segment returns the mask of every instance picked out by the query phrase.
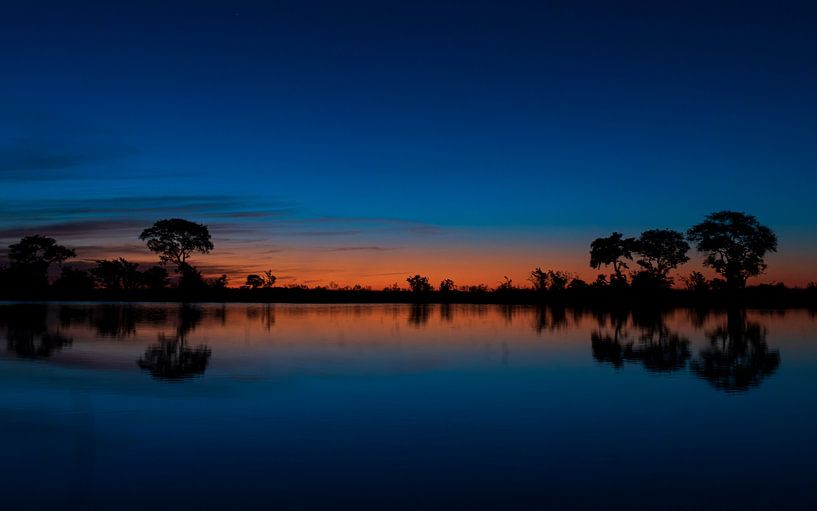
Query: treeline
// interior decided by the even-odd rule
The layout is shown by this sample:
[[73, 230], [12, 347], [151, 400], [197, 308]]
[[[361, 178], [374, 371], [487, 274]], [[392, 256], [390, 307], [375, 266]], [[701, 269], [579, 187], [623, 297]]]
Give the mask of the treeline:
[[[9, 246], [7, 264], [0, 267], [0, 299], [101, 299], [332, 302], [394, 302], [419, 301], [493, 303], [535, 303], [549, 300], [579, 303], [624, 300], [657, 300], [695, 302], [741, 299], [779, 303], [815, 302], [817, 297], [817, 285], [811, 284], [804, 289], [791, 289], [781, 285], [746, 286], [748, 279], [762, 274], [766, 268], [765, 255], [777, 251], [777, 238], [769, 228], [760, 224], [755, 217], [740, 212], [722, 211], [710, 215], [684, 233], [669, 229], [650, 229], [633, 238], [618, 232], [593, 240], [590, 246], [590, 267], [597, 269], [607, 268], [612, 271], [588, 282], [569, 272], [538, 267], [530, 271], [528, 280], [521, 287], [507, 277], [496, 286], [479, 285], [457, 286], [452, 279], [444, 279], [435, 286], [425, 275], [408, 275], [405, 288], [396, 283], [381, 290], [359, 285], [341, 287], [336, 285], [309, 287], [302, 285], [275, 286], [278, 280], [271, 270], [246, 276], [238, 285], [230, 288], [227, 275], [207, 280], [189, 260], [195, 254], [206, 254], [215, 249], [207, 226], [177, 218], [158, 221], [139, 235], [149, 250], [158, 255], [158, 264], [147, 268], [122, 258], [96, 260], [93, 267], [85, 269], [63, 263], [77, 256], [73, 249], [58, 244], [54, 238], [40, 235], [28, 236]], [[709, 280], [699, 271], [692, 271], [678, 279], [675, 273], [690, 260], [692, 245], [703, 255], [703, 264], [718, 276]], [[49, 278], [54, 267], [60, 267], [60, 273], [52, 282]]]

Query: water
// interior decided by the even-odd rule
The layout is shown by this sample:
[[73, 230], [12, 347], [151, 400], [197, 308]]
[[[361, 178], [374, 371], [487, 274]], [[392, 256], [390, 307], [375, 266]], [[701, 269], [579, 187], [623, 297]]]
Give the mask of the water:
[[817, 318], [808, 311], [633, 311], [613, 313], [520, 307], [368, 305], [1, 304], [0, 313], [0, 425], [0, 501], [3, 509], [413, 509], [817, 509]]

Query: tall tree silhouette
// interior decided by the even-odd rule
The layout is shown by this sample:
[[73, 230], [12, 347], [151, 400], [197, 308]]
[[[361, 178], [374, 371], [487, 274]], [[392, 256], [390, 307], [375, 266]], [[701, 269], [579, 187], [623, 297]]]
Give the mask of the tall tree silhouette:
[[620, 283], [626, 281], [621, 269], [629, 268], [625, 260], [632, 260], [632, 254], [635, 248], [636, 243], [634, 238], [624, 238], [622, 233], [614, 232], [608, 237], [595, 239], [591, 244], [590, 256], [591, 254], [590, 266], [595, 269], [605, 266], [612, 265], [614, 272], [614, 280]]
[[647, 276], [651, 281], [661, 286], [668, 286], [672, 284], [672, 280], [669, 276], [669, 272], [689, 260], [687, 253], [691, 246], [685, 241], [683, 233], [669, 229], [653, 229], [642, 232], [635, 244], [635, 251], [639, 257], [636, 262], [643, 269], [642, 274]]
[[175, 264], [178, 272], [182, 270], [190, 256], [196, 252], [204, 254], [209, 253], [214, 247], [208, 227], [202, 224], [198, 224], [184, 219], [173, 218], [156, 221], [153, 226], [144, 230], [140, 235], [139, 239], [146, 242], [148, 249], [158, 254], [162, 264]]
[[706, 254], [704, 265], [712, 268], [724, 277], [729, 288], [738, 289], [745, 287], [747, 279], [762, 274], [767, 266], [763, 258], [767, 252], [777, 252], [777, 237], [769, 228], [760, 224], [755, 217], [741, 212], [727, 211], [720, 211], [707, 216], [704, 221], [690, 228], [687, 233], [688, 239], [696, 244], [697, 250]]

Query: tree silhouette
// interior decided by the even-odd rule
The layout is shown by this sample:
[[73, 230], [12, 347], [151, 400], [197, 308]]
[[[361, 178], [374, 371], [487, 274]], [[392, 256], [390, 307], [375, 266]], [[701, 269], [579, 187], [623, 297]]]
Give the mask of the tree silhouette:
[[67, 259], [76, 256], [75, 251], [58, 244], [54, 238], [37, 235], [33, 235], [22, 238], [18, 243], [9, 246], [8, 258], [12, 264], [43, 264], [61, 263]]
[[249, 274], [246, 278], [245, 286], [253, 290], [256, 290], [264, 284], [264, 279], [260, 276], [256, 274]]
[[632, 252], [634, 251], [636, 243], [634, 238], [624, 238], [622, 233], [614, 232], [608, 237], [595, 239], [591, 244], [590, 256], [591, 254], [590, 266], [595, 269], [605, 266], [612, 265], [614, 272], [614, 280], [619, 283], [625, 282], [626, 280], [622, 273], [622, 269], [629, 268], [625, 260], [632, 260]]
[[201, 291], [207, 288], [207, 283], [198, 269], [187, 263], [183, 263], [178, 267], [177, 272], [181, 274], [181, 278], [179, 281], [178, 288], [185, 292]]
[[534, 290], [538, 292], [545, 292], [548, 288], [549, 279], [548, 272], [542, 270], [539, 266], [531, 272], [528, 280], [532, 283]]
[[141, 276], [138, 270], [139, 263], [128, 262], [125, 258], [121, 258], [110, 260], [96, 260], [97, 266], [91, 269], [90, 272], [101, 286], [106, 289], [115, 290], [123, 289], [130, 290], [141, 287]]
[[562, 292], [566, 289], [568, 284], [572, 280], [572, 275], [568, 273], [563, 271], [553, 270], [548, 270], [548, 275], [550, 283], [549, 290], [557, 293]]
[[669, 272], [689, 260], [687, 253], [690, 247], [682, 233], [669, 229], [653, 229], [642, 232], [635, 244], [635, 251], [640, 257], [636, 260], [637, 264], [643, 268], [643, 273], [648, 276], [650, 280], [663, 287], [671, 285], [673, 281], [669, 276]]
[[422, 276], [420, 274], [408, 277], [406, 280], [412, 292], [417, 293], [426, 293], [431, 291], [432, 287], [429, 281], [428, 277]]
[[516, 289], [511, 278], [504, 276], [502, 282], [497, 286], [496, 291], [499, 292], [503, 292], [512, 291]]
[[272, 270], [268, 270], [264, 272], [262, 277], [263, 281], [263, 288], [273, 288], [278, 278], [273, 274]]
[[19, 242], [9, 246], [8, 258], [10, 265], [7, 271], [10, 281], [10, 287], [20, 289], [42, 289], [48, 286], [48, 270], [51, 264], [60, 264], [69, 258], [76, 257], [75, 251], [64, 246], [57, 244], [55, 239], [39, 235], [25, 236]]
[[53, 283], [53, 289], [62, 292], [69, 292], [86, 293], [92, 291], [95, 287], [95, 281], [91, 275], [86, 271], [69, 267], [63, 267], [60, 277]]
[[439, 287], [439, 291], [442, 293], [447, 293], [452, 291], [455, 289], [455, 285], [452, 279], [447, 279], [441, 280]]
[[687, 277], [683, 278], [684, 284], [688, 291], [691, 291], [697, 293], [704, 293], [709, 290], [710, 286], [705, 276], [701, 272], [693, 271]]
[[168, 277], [168, 273], [165, 268], [158, 266], [153, 266], [145, 270], [141, 274], [141, 279], [145, 288], [153, 290], [158, 290], [163, 289], [168, 286], [169, 281]]
[[754, 216], [732, 211], [720, 211], [707, 216], [704, 221], [690, 228], [687, 233], [688, 240], [696, 243], [697, 250], [706, 254], [704, 265], [712, 268], [726, 279], [726, 286], [731, 289], [740, 289], [744, 287], [748, 278], [759, 275], [767, 268], [764, 259], [766, 252], [775, 252], [777, 248], [777, 237], [769, 228], [760, 224]]
[[763, 378], [774, 373], [780, 364], [780, 355], [778, 350], [770, 350], [766, 342], [767, 331], [760, 324], [747, 321], [745, 311], [731, 310], [727, 312], [727, 325], [719, 327], [707, 335], [710, 342], [709, 347], [701, 350], [697, 359], [693, 361], [691, 366], [694, 373], [703, 378], [716, 388], [730, 392], [744, 391], [760, 384]]
[[167, 270], [158, 266], [154, 266], [144, 271], [138, 271], [139, 263], [131, 262], [122, 257], [111, 260], [96, 260], [96, 267], [91, 269], [90, 273], [100, 287], [110, 290], [124, 290], [149, 289], [153, 290], [162, 289], [167, 286], [168, 282]]
[[159, 255], [162, 264], [172, 263], [176, 266], [179, 273], [192, 254], [198, 252], [204, 254], [208, 253], [214, 248], [209, 231], [206, 225], [194, 223], [184, 219], [173, 218], [156, 221], [153, 226], [142, 231], [138, 239], [145, 241], [149, 250]]

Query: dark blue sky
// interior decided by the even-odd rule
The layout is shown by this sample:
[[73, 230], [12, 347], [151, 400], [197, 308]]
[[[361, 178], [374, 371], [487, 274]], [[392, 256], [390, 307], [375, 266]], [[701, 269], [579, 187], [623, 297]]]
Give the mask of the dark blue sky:
[[163, 216], [180, 215], [212, 224], [223, 257], [214, 266], [238, 272], [253, 268], [239, 259], [269, 252], [270, 264], [297, 279], [352, 281], [414, 270], [425, 259], [456, 269], [471, 250], [474, 276], [484, 266], [487, 280], [526, 272], [529, 266], [576, 261], [575, 269], [584, 268], [588, 240], [617, 228], [633, 235], [650, 226], [684, 229], [715, 209], [738, 209], [753, 213], [781, 234], [780, 263], [768, 278], [817, 279], [817, 136], [817, 3], [725, 2], [209, 2], [57, 3], [6, 2], [0, 9], [0, 99], [0, 235], [4, 243], [26, 230], [48, 231], [85, 249], [86, 259], [111, 246], [138, 254], [138, 227]]

